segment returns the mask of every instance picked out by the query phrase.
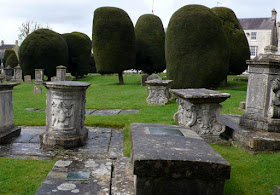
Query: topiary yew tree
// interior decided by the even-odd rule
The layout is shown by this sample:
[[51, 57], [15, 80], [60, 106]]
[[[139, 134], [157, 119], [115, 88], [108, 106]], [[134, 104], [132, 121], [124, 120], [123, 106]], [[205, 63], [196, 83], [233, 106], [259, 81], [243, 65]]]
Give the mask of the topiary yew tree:
[[48, 76], [49, 81], [51, 77], [56, 75], [56, 67], [60, 65], [67, 66], [68, 58], [68, 47], [66, 42], [63, 37], [59, 34], [51, 30], [47, 29], [40, 29], [33, 32], [25, 38], [20, 47], [19, 52], [19, 59], [22, 70], [24, 75], [30, 75], [34, 76], [35, 69], [44, 69], [45, 76]]
[[227, 38], [223, 30], [220, 19], [207, 7], [200, 5], [187, 5], [176, 11], [171, 17], [166, 34], [166, 48], [167, 78], [173, 80], [172, 88], [199, 88], [203, 87], [208, 88], [215, 88], [226, 78], [228, 70], [229, 52], [229, 46]]
[[6, 65], [6, 62], [9, 56], [14, 53], [15, 55], [15, 51], [12, 49], [6, 49], [4, 53], [3, 62], [4, 67], [7, 67], [9, 65]]
[[134, 27], [130, 18], [127, 13], [123, 10], [118, 8], [112, 7], [101, 7], [94, 11], [92, 40], [93, 42], [93, 52], [97, 70], [98, 73], [105, 74], [118, 73], [119, 77], [119, 83], [123, 85], [123, 80], [122, 71], [129, 69], [134, 68], [135, 58], [135, 40]]
[[92, 73], [96, 73], [96, 67], [95, 60], [93, 54], [91, 54], [89, 63], [90, 67], [90, 68], [89, 72]]
[[139, 17], [135, 27], [136, 51], [136, 70], [143, 70], [144, 72], [149, 74], [161, 72], [166, 69], [165, 56], [165, 34], [161, 19], [159, 17], [152, 14], [146, 14]]
[[68, 63], [67, 68], [71, 75], [76, 77], [77, 78], [82, 76], [88, 74], [90, 68], [89, 61], [90, 63], [91, 47], [92, 43], [89, 37], [85, 34], [78, 32], [71, 32], [73, 33], [68, 33], [62, 34], [63, 38], [66, 40], [68, 47], [69, 60]]
[[212, 10], [220, 19], [222, 23], [223, 27], [228, 39], [230, 48], [229, 69], [229, 74], [233, 74], [235, 75], [240, 74], [246, 70], [248, 66], [245, 61], [250, 59], [250, 54], [249, 45], [246, 37], [242, 27], [241, 26], [235, 14], [231, 9], [223, 7], [214, 7], [216, 8], [212, 8]]
[[6, 61], [6, 65], [11, 67], [12, 68], [16, 67], [19, 63], [18, 60], [18, 59], [15, 52], [13, 53], [11, 53], [7, 59]]

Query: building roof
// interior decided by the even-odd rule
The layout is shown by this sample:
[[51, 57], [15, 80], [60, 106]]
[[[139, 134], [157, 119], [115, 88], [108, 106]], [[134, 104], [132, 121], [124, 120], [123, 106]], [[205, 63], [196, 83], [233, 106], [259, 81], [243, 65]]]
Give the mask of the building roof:
[[11, 49], [15, 47], [15, 45], [13, 44], [2, 44], [4, 45], [0, 45], [0, 50]]
[[243, 18], [239, 19], [239, 21], [244, 31], [245, 30], [268, 30], [273, 29], [273, 27], [275, 24], [275, 19], [274, 21], [271, 17], [269, 18]]

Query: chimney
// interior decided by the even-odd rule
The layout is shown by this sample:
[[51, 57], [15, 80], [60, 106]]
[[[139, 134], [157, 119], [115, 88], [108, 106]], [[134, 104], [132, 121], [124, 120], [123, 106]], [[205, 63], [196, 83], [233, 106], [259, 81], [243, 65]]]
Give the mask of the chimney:
[[4, 40], [1, 40], [1, 46], [5, 45], [4, 44]]
[[272, 11], [272, 17], [271, 18], [276, 21], [277, 16], [277, 12], [274, 8]]
[[15, 46], [18, 46], [18, 40], [15, 41]]

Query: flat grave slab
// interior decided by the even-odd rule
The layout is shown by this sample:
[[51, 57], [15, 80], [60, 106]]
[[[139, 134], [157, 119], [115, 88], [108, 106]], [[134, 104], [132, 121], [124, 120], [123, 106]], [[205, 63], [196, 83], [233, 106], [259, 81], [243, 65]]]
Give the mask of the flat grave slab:
[[[136, 194], [179, 194], [184, 191], [186, 193], [196, 194], [209, 192], [211, 194], [223, 194], [224, 183], [226, 179], [230, 179], [230, 173], [231, 167], [229, 163], [213, 149], [197, 134], [189, 129], [179, 126], [175, 126], [156, 124], [137, 124], [131, 124], [132, 159], [134, 174], [136, 176], [135, 185]], [[183, 136], [175, 136], [171, 134], [160, 135], [150, 133], [156, 128], [165, 132], [171, 129], [180, 131]], [[149, 187], [145, 184], [149, 182]]]

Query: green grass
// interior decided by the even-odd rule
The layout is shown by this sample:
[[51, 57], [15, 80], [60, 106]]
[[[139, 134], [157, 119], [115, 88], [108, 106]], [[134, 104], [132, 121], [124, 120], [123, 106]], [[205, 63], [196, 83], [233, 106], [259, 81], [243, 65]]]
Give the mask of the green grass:
[[[123, 129], [124, 138], [124, 155], [130, 156], [130, 123], [153, 123], [176, 124], [173, 119], [173, 114], [177, 111], [178, 107], [177, 103], [172, 99], [167, 105], [163, 106], [147, 105], [146, 100], [148, 95], [147, 88], [140, 85], [141, 75], [124, 75], [125, 85], [118, 85], [118, 75], [104, 76], [93, 74], [81, 80], [92, 84], [87, 91], [87, 97], [86, 108], [97, 109], [139, 109], [140, 113], [134, 114], [103, 116], [86, 115], [85, 126], [91, 126], [110, 127]], [[221, 155], [231, 163], [232, 167], [231, 179], [226, 182], [225, 189], [225, 194], [272, 194], [273, 185], [280, 184], [279, 177], [280, 172], [279, 167], [280, 154], [268, 154], [250, 155], [242, 149], [234, 147], [216, 145], [212, 145]], [[31, 162], [35, 164], [30, 167], [39, 166], [35, 169], [41, 170], [45, 167], [47, 172], [50, 170], [54, 162], [40, 161], [29, 161], [12, 159], [0, 158], [0, 180], [5, 186], [1, 188], [0, 194], [9, 192], [13, 189], [12, 194], [29, 194], [29, 191], [33, 193], [39, 187], [45, 176], [32, 180], [30, 184], [21, 184], [21, 180], [17, 175], [27, 174], [31, 176], [41, 175], [34, 172], [34, 169], [27, 170]], [[14, 107], [15, 123], [18, 125], [45, 125], [46, 116], [44, 112], [34, 112], [26, 111], [26, 108], [39, 108], [44, 109], [46, 106], [46, 90], [43, 86], [43, 95], [33, 95], [33, 84], [23, 83], [15, 87], [13, 96], [14, 100]], [[246, 96], [247, 82], [237, 81], [228, 81], [228, 87], [217, 89], [222, 92], [230, 93], [231, 98], [222, 103], [223, 107], [222, 113], [233, 114], [242, 114], [245, 112], [238, 110], [240, 101], [246, 101]], [[10, 177], [16, 185], [4, 178], [6, 177], [3, 171], [10, 172]], [[21, 171], [13, 166], [23, 167]], [[50, 163], [49, 167], [41, 162]]]

